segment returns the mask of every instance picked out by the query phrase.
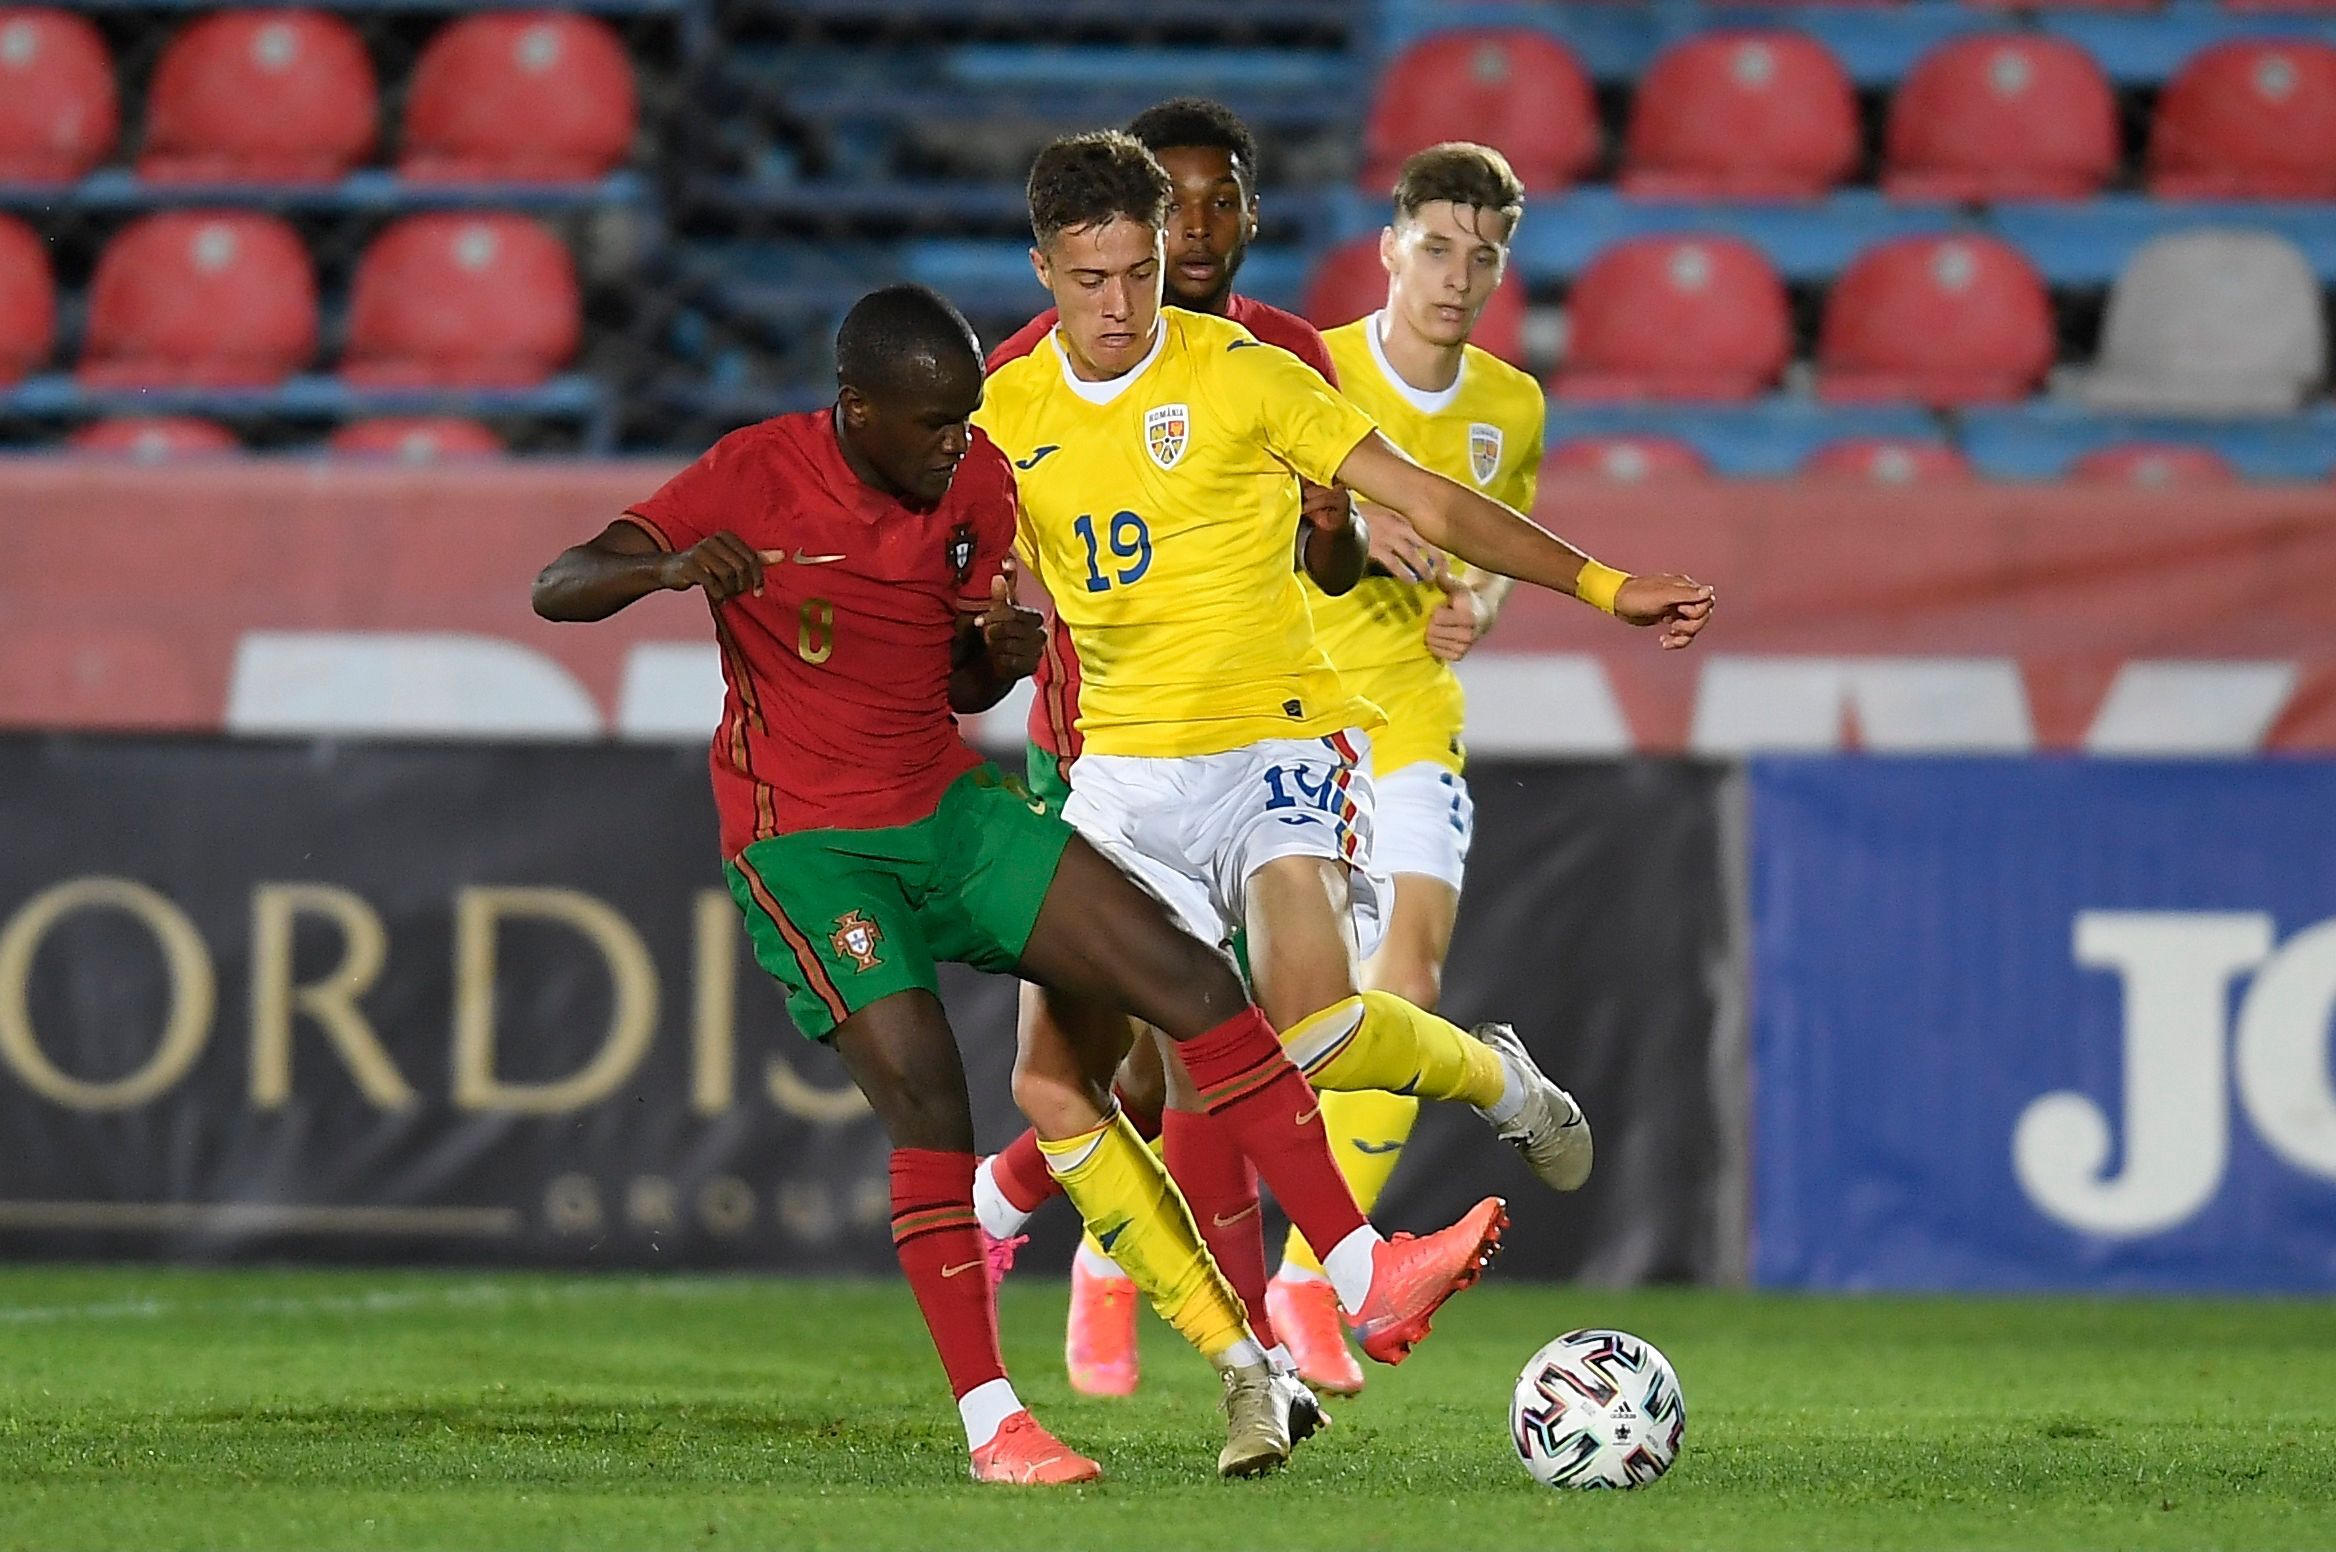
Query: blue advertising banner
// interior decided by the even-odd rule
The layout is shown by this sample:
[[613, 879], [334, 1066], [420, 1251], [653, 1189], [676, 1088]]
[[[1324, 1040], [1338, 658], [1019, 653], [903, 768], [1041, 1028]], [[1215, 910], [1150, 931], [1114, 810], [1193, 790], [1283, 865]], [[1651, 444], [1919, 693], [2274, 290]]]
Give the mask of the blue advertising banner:
[[1753, 1277], [1763, 1285], [1826, 1288], [2336, 1290], [2336, 1077], [2331, 1074], [2331, 1014], [2336, 1011], [2336, 763], [1781, 760], [1756, 765], [1751, 786], [1754, 1130]]

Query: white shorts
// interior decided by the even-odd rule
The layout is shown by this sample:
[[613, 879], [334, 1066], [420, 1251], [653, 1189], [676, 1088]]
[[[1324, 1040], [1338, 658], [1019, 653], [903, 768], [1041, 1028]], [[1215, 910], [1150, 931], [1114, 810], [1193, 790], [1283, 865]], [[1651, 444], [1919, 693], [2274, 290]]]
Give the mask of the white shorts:
[[1151, 757], [1082, 753], [1062, 816], [1102, 852], [1162, 900], [1182, 926], [1207, 942], [1223, 947], [1246, 916], [1246, 882], [1265, 863], [1290, 854], [1349, 862], [1354, 918], [1361, 952], [1368, 955], [1382, 934], [1386, 883], [1372, 876], [1373, 793], [1367, 765], [1368, 738], [1352, 730], [1330, 737], [1269, 740], [1209, 756]]
[[1374, 781], [1375, 810], [1372, 855], [1373, 869], [1388, 876], [1412, 874], [1436, 878], [1459, 891], [1473, 834], [1473, 805], [1466, 779], [1431, 762], [1412, 763]]

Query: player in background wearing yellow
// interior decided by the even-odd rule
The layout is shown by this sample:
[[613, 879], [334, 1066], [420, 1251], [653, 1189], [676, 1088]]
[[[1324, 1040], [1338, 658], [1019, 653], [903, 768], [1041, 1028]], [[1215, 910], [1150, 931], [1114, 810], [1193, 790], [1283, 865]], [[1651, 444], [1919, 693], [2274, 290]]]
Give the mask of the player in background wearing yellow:
[[[1383, 938], [1363, 968], [1363, 984], [1429, 1010], [1437, 1007], [1474, 824], [1464, 772], [1464, 694], [1452, 667], [1489, 629], [1512, 582], [1455, 562], [1423, 544], [1400, 517], [1381, 509], [1366, 511], [1375, 565], [1360, 584], [1339, 596], [1308, 590], [1318, 641], [1348, 687], [1380, 707], [1387, 721], [1373, 736], [1370, 763], [1375, 799], [1373, 866], [1393, 880], [1394, 898]], [[1389, 280], [1384, 310], [1326, 333], [1344, 395], [1373, 418], [1391, 443], [1423, 466], [1524, 512], [1534, 507], [1544, 436], [1546, 400], [1537, 380], [1468, 342], [1502, 275], [1523, 206], [1523, 187], [1499, 151], [1468, 143], [1446, 143], [1409, 158], [1393, 190], [1394, 214], [1379, 243]], [[1267, 1296], [1272, 1326], [1310, 1385], [1344, 1395], [1361, 1390], [1365, 1376], [1347, 1346], [1334, 1294], [1305, 1238], [1293, 1230]], [[1409, 1094], [1359, 1091], [1324, 1094], [1324, 1117], [1340, 1167], [1366, 1212], [1391, 1178], [1417, 1115], [1419, 1099]]]
[[[1084, 677], [1079, 718], [1086, 745], [1063, 817], [1161, 898], [1197, 935], [1219, 942], [1244, 926], [1257, 995], [1291, 1059], [1322, 1089], [1381, 1089], [1469, 1103], [1554, 1187], [1579, 1185], [1590, 1140], [1583, 1116], [1504, 1026], [1466, 1031], [1387, 992], [1359, 990], [1356, 913], [1380, 905], [1369, 867], [1371, 788], [1363, 758], [1379, 711], [1348, 691], [1315, 641], [1309, 608], [1287, 558], [1300, 498], [1290, 475], [1345, 486], [1404, 515], [1426, 543], [1477, 566], [1568, 594], [1657, 633], [1664, 649], [1688, 647], [1711, 615], [1713, 591], [1682, 576], [1632, 576], [1597, 563], [1510, 508], [1410, 461], [1316, 373], [1227, 320], [1160, 306], [1170, 178], [1137, 140], [1109, 131], [1059, 139], [1041, 153], [1029, 177], [1034, 269], [1057, 303], [1061, 322], [1040, 348], [993, 373], [977, 422], [1016, 465], [1022, 535], [1071, 630]], [[1084, 1069], [1047, 1075], [1087, 1093], [1107, 1081], [1123, 1054], [1126, 1025], [1057, 999], [1056, 1020]], [[1207, 1043], [1185, 1043], [1174, 1053], [1191, 1088], [1212, 1110], [1227, 1081]], [[1341, 1307], [1355, 1321], [1367, 1291], [1360, 1262], [1341, 1245], [1321, 1258]], [[1393, 1362], [1409, 1348], [1386, 1334], [1364, 1340], [1365, 1355]], [[1083, 1033], [1116, 1029], [1119, 1039], [1082, 1045]]]

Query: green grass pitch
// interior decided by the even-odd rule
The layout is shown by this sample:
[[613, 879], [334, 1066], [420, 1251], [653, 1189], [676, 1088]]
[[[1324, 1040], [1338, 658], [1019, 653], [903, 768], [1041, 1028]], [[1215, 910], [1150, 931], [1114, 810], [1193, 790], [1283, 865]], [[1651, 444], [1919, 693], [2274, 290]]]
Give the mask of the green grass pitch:
[[[1023, 1394], [1062, 1435], [1103, 1458], [1110, 1480], [1078, 1492], [977, 1488], [963, 1481], [959, 1431], [904, 1287], [883, 1283], [17, 1267], [0, 1270], [0, 1552], [39, 1548], [642, 1548], [1361, 1549], [2336, 1547], [2336, 1308], [2310, 1303], [1808, 1299], [1693, 1291], [1628, 1293], [1493, 1283], [1453, 1304], [1412, 1362], [1386, 1372], [1278, 1479], [1216, 1482], [1212, 1377], [1147, 1318], [1144, 1390], [1131, 1402], [1084, 1401], [1068, 1394], [1057, 1358], [1063, 1284], [1019, 1279], [1004, 1292], [1007, 1351]], [[1508, 1454], [1504, 1401], [1516, 1368], [1546, 1338], [1580, 1324], [1620, 1325], [1656, 1341], [1679, 1366], [1689, 1407], [1688, 1446], [1670, 1477], [1636, 1494], [1557, 1494], [1531, 1485]]]

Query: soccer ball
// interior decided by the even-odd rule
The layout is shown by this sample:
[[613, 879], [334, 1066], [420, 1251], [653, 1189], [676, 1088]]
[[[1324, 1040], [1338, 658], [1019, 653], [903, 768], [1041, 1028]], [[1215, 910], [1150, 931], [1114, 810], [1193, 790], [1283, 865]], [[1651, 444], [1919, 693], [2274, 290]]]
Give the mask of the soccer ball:
[[1633, 1488], [1655, 1480], [1671, 1466], [1684, 1439], [1686, 1416], [1682, 1392], [1672, 1366], [1656, 1348], [1631, 1334], [1587, 1328], [1563, 1335], [1533, 1354], [1517, 1380], [1510, 1409], [1511, 1437], [1520, 1460], [1535, 1480], [1552, 1487]]

